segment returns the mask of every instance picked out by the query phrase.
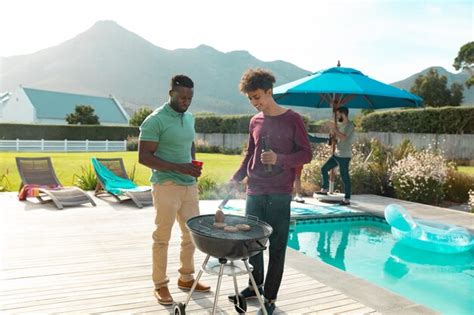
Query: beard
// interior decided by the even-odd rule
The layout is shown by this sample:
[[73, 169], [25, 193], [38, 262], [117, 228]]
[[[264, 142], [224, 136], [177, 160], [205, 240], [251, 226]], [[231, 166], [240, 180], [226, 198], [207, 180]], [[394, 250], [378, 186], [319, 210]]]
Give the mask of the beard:
[[186, 112], [188, 108], [187, 107], [184, 109], [179, 106], [180, 105], [172, 102], [171, 101], [170, 105], [173, 109], [174, 110], [179, 113], [184, 113]]

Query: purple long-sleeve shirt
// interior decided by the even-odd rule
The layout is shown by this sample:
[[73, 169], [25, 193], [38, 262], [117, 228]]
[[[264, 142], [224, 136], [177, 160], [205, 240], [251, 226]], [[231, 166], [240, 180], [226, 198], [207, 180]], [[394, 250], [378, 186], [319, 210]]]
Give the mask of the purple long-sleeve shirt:
[[[254, 195], [285, 193], [291, 194], [293, 189], [293, 184], [295, 177], [295, 168], [311, 161], [312, 155], [311, 148], [302, 118], [299, 114], [291, 110], [288, 110], [284, 113], [277, 116], [266, 116], [261, 112], [257, 114], [250, 120], [249, 131], [248, 149], [245, 157], [236, 173], [234, 174], [233, 179], [237, 181], [242, 181], [247, 175], [248, 179], [247, 194]], [[264, 166], [261, 162], [260, 158], [262, 151], [262, 137], [266, 137], [266, 146], [277, 154], [277, 158], [276, 165], [272, 165], [272, 172], [266, 172]]]

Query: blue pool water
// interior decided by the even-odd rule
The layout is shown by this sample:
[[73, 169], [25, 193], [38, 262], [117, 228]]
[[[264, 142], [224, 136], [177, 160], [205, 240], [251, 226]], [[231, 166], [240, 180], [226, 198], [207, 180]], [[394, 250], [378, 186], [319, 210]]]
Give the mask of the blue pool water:
[[397, 244], [391, 234], [389, 226], [382, 219], [366, 217], [362, 218], [303, 220], [298, 222], [289, 236], [289, 246], [307, 255], [334, 266], [351, 274], [394, 292], [418, 303], [445, 314], [474, 314], [474, 251], [458, 254], [440, 254], [423, 251]]
[[[360, 211], [347, 207], [336, 205], [331, 204], [325, 205], [319, 205], [307, 203], [303, 203], [291, 202], [291, 215], [294, 217], [308, 216], [315, 215], [335, 215], [351, 213], [356, 213], [360, 212]], [[223, 210], [230, 213], [235, 211], [240, 212], [244, 212], [245, 208], [246, 200], [231, 200], [224, 206]]]

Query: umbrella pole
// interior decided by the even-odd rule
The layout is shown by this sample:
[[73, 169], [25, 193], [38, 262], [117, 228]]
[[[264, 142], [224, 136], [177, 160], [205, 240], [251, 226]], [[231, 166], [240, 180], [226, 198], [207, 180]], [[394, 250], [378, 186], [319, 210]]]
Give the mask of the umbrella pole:
[[[335, 172], [334, 168], [330, 170], [329, 181], [329, 192], [331, 195], [334, 191], [335, 181]], [[336, 114], [336, 110], [338, 107], [336, 96], [334, 94], [331, 104], [332, 104], [333, 112], [333, 120], [335, 127], [337, 123]], [[333, 154], [334, 156], [336, 146], [335, 139], [334, 135], [331, 135], [332, 156]]]

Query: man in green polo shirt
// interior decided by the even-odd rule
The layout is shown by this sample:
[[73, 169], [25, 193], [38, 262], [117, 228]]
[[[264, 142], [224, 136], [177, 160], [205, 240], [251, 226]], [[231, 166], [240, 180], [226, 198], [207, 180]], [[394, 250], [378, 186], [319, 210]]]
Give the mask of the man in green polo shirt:
[[[199, 214], [199, 200], [196, 180], [201, 174], [201, 167], [193, 164], [191, 160], [195, 159], [194, 140], [195, 135], [193, 114], [187, 112], [193, 97], [193, 82], [189, 77], [182, 75], [177, 75], [172, 78], [168, 102], [158, 108], [146, 118], [140, 127], [139, 146], [139, 163], [152, 169], [151, 181], [153, 189], [153, 201], [156, 212], [156, 228], [153, 234], [152, 260], [153, 270], [152, 276], [155, 288], [154, 294], [160, 304], [167, 305], [174, 304], [168, 288], [169, 279], [167, 275], [167, 262], [168, 244], [171, 236], [171, 232], [175, 219], [179, 223], [182, 233], [178, 287], [184, 290], [190, 290], [194, 282], [194, 262], [193, 258], [195, 249], [185, 224], [188, 219]], [[204, 292], [210, 291], [210, 287], [198, 282], [194, 291]]]

